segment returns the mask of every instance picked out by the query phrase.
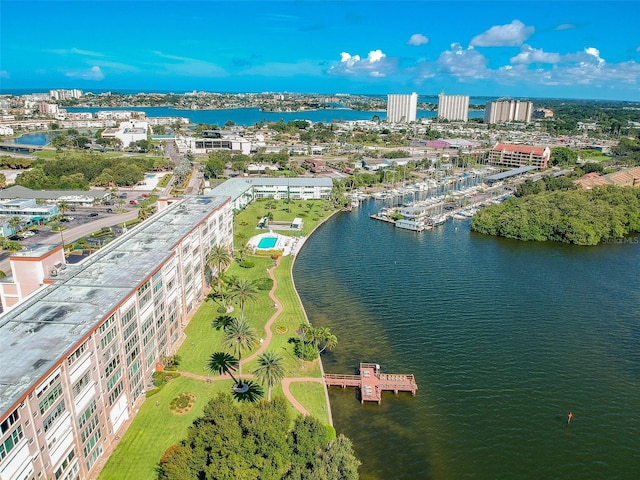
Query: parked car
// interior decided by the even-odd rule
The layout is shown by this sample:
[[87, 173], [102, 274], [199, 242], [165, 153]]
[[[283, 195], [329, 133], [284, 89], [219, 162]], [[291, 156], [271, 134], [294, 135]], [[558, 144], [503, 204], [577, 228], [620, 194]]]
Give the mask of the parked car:
[[98, 213], [96, 212], [92, 212], [88, 214], [88, 217], [94, 217], [98, 216]]
[[105, 201], [104, 204], [107, 205], [114, 205], [114, 202], [110, 200], [109, 201]]
[[118, 198], [123, 198], [121, 199], [127, 198], [127, 193], [120, 193], [118, 196]]
[[129, 201], [130, 205], [137, 205], [138, 202], [135, 200], [131, 200]]
[[34, 233], [28, 230], [25, 231], [21, 233], [21, 235], [23, 238], [27, 238], [31, 237], [35, 235]]
[[145, 193], [144, 192], [141, 196], [144, 198], [148, 198], [149, 195]]
[[113, 210], [111, 208], [107, 208], [106, 211], [108, 213], [113, 213]]

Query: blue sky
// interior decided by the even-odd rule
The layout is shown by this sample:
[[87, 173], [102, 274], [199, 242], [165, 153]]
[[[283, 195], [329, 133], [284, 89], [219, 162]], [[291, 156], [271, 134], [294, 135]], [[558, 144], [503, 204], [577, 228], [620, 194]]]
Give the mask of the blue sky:
[[454, 1], [258, 1], [81, 1], [51, 1], [0, 0], [0, 90], [68, 88], [95, 90], [261, 92], [374, 93], [465, 94], [473, 96], [503, 96], [640, 100], [640, 2], [634, 1]]

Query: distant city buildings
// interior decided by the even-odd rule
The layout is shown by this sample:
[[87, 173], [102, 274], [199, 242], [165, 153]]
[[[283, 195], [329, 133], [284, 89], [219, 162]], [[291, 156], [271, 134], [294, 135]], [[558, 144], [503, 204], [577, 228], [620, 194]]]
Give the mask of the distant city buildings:
[[392, 94], [388, 95], [387, 108], [387, 115], [386, 120], [390, 123], [407, 123], [416, 121], [417, 115], [417, 100], [418, 96], [415, 92], [409, 95]]
[[78, 89], [65, 90], [58, 89], [54, 90], [50, 90], [49, 94], [52, 99], [57, 100], [80, 99], [83, 95], [83, 91]]
[[619, 171], [605, 175], [601, 175], [596, 172], [589, 173], [574, 181], [574, 184], [578, 187], [585, 189], [591, 189], [595, 187], [612, 185], [617, 186], [623, 186], [640, 187], [640, 167], [635, 167], [633, 168], [623, 169]]
[[438, 103], [437, 118], [441, 120], [454, 121], [459, 121], [468, 122], [469, 95], [445, 95], [443, 91], [438, 97]]
[[538, 146], [518, 145], [497, 143], [489, 153], [488, 162], [491, 165], [508, 167], [512, 168], [528, 166], [533, 166], [542, 169], [547, 168], [551, 153], [549, 147]]
[[533, 103], [529, 101], [509, 100], [507, 101], [496, 101], [488, 102], [485, 108], [484, 123], [488, 124], [518, 122], [523, 122], [527, 123], [531, 122], [533, 110]]

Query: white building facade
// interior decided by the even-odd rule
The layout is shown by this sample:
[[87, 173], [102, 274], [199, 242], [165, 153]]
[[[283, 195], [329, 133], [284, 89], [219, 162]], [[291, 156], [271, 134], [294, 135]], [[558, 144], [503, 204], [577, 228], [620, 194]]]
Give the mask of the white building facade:
[[459, 121], [468, 122], [469, 95], [445, 95], [444, 93], [440, 93], [438, 97], [438, 103], [437, 118], [442, 120], [453, 121]]
[[522, 122], [527, 123], [531, 122], [533, 110], [533, 103], [529, 101], [509, 100], [507, 101], [500, 101], [488, 102], [485, 107], [484, 123], [489, 124], [499, 123]]
[[418, 96], [416, 92], [406, 95], [392, 94], [388, 95], [387, 112], [386, 120], [390, 123], [407, 123], [416, 121], [417, 115], [417, 102]]
[[12, 310], [0, 316], [0, 353], [11, 362], [4, 362], [0, 379], [0, 480], [56, 479], [61, 480], [91, 479], [97, 476], [97, 463], [113, 449], [117, 437], [123, 434], [127, 420], [135, 415], [151, 383], [151, 375], [162, 358], [175, 352], [181, 340], [186, 318], [202, 300], [208, 287], [206, 279], [206, 257], [215, 245], [232, 246], [233, 217], [230, 199], [225, 197], [198, 196], [159, 202], [165, 209], [80, 263], [57, 268], [56, 276], [43, 279], [44, 286]]

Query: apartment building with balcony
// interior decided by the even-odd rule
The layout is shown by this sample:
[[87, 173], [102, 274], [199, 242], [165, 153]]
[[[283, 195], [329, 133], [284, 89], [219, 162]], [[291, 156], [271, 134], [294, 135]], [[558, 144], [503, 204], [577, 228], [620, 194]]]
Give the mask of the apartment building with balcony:
[[440, 93], [438, 97], [438, 103], [437, 118], [443, 120], [468, 122], [469, 95], [445, 95], [444, 93]]
[[416, 121], [417, 113], [417, 102], [418, 96], [415, 92], [409, 95], [395, 94], [388, 95], [387, 106], [387, 114], [386, 121], [390, 123], [407, 123]]
[[528, 166], [534, 166], [540, 169], [547, 168], [551, 153], [549, 147], [507, 144], [497, 143], [489, 153], [488, 162], [491, 165], [513, 168]]
[[3, 360], [0, 376], [0, 480], [30, 480], [43, 479], [70, 480], [96, 478], [96, 463], [112, 448], [116, 435], [122, 435], [126, 420], [135, 415], [149, 386], [157, 362], [176, 351], [183, 336], [183, 323], [203, 298], [208, 287], [205, 274], [207, 253], [216, 245], [232, 246], [232, 204], [228, 197], [199, 196], [159, 201], [160, 212], [77, 265], [55, 265], [56, 275], [50, 270], [41, 288], [0, 318], [0, 350]]
[[505, 101], [498, 101], [488, 102], [485, 107], [484, 122], [486, 124], [521, 122], [527, 123], [531, 122], [533, 110], [533, 103], [529, 101], [509, 100]]

